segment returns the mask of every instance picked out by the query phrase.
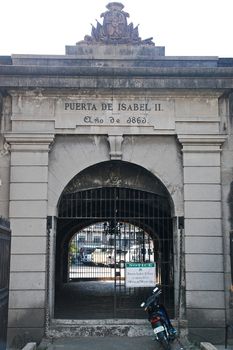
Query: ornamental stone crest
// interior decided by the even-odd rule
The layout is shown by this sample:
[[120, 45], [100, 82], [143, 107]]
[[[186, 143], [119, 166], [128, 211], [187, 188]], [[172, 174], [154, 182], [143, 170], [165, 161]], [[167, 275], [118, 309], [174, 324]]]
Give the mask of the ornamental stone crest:
[[103, 18], [103, 24], [98, 22], [95, 28], [92, 24], [92, 29], [91, 36], [86, 35], [83, 42], [90, 43], [115, 44], [122, 44], [145, 45], [155, 45], [152, 41], [153, 37], [143, 40], [139, 37], [138, 26], [134, 27], [133, 23], [128, 24], [126, 19], [130, 16], [128, 13], [123, 11], [124, 5], [118, 2], [111, 2], [105, 7], [109, 10], [103, 13], [102, 13], [100, 17]]

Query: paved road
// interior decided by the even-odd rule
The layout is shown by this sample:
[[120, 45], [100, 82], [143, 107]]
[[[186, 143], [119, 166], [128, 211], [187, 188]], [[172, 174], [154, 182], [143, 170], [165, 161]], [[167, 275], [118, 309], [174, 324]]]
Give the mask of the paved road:
[[[128, 350], [161, 350], [161, 349], [158, 343], [154, 341], [152, 337], [146, 337], [92, 337], [72, 338], [60, 339], [54, 340], [52, 344], [48, 344], [47, 350], [92, 350]], [[180, 344], [176, 340], [172, 345], [172, 350], [180, 350], [181, 348]], [[187, 350], [189, 348], [185, 347], [183, 348]], [[45, 350], [41, 346], [41, 350]]]

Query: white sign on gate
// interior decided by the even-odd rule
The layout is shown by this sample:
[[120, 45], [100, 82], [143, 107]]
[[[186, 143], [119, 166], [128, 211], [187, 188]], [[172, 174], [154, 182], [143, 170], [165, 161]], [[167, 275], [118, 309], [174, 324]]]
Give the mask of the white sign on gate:
[[151, 287], [155, 286], [156, 282], [156, 273], [155, 275], [156, 268], [155, 263], [126, 263], [126, 286], [127, 288], [140, 287]]

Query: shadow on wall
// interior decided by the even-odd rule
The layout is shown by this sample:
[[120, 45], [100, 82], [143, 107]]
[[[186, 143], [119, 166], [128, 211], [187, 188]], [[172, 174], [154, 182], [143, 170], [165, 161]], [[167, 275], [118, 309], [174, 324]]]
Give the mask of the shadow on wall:
[[20, 310], [21, 314], [20, 316], [18, 315], [10, 320], [10, 326], [8, 329], [8, 342], [9, 350], [15, 350], [22, 349], [27, 343], [31, 342], [35, 342], [39, 343], [43, 337], [45, 329], [44, 328], [45, 319], [44, 314], [44, 309], [30, 309], [26, 310]]
[[230, 187], [230, 191], [228, 197], [228, 201], [230, 213], [229, 219], [230, 223], [231, 230], [233, 230], [233, 182], [232, 180]]
[[[230, 191], [228, 196], [228, 200], [230, 215], [229, 214], [230, 228], [231, 229], [229, 235], [230, 243], [229, 241], [230, 247], [230, 252], [229, 250], [230, 255], [231, 273], [231, 286], [229, 298], [229, 320], [232, 320], [233, 318], [233, 182], [232, 180], [230, 187]], [[229, 339], [233, 340], [233, 331], [231, 328], [230, 331], [228, 335]], [[232, 114], [233, 116], [233, 95], [232, 93], [231, 104], [231, 108]]]

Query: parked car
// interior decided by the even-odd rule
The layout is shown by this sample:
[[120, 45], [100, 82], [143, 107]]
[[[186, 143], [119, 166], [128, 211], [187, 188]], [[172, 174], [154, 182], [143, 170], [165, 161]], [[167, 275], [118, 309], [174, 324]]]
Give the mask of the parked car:
[[93, 254], [94, 249], [87, 249], [82, 253], [81, 262], [84, 264], [88, 265], [92, 265], [93, 263], [92, 256], [92, 252]]
[[115, 257], [116, 259], [116, 265], [123, 264], [127, 261], [128, 257], [128, 251], [126, 251], [118, 249], [116, 251], [116, 257], [115, 254], [115, 250], [111, 248], [98, 248], [92, 253], [92, 257], [91, 259], [94, 264], [100, 266], [107, 266], [114, 267], [115, 263]]
[[113, 251], [112, 249], [102, 248], [98, 248], [94, 250], [94, 252], [90, 255], [93, 257], [91, 257], [94, 264], [100, 266], [109, 266], [114, 263], [114, 256]]

